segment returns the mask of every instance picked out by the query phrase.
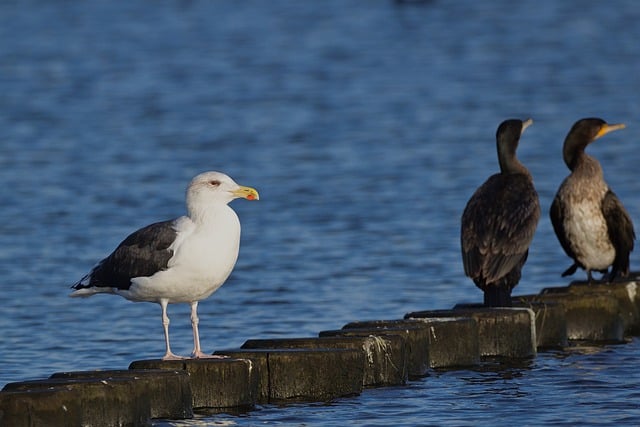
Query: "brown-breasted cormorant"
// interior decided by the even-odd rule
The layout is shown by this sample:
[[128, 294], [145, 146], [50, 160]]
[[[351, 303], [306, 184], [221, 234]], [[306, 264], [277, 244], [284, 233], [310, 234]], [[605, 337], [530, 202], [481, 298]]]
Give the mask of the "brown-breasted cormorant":
[[499, 125], [496, 136], [500, 172], [489, 177], [485, 183], [477, 189], [465, 207], [461, 223], [461, 240], [462, 256], [465, 273], [484, 293], [484, 305], [491, 307], [511, 307], [511, 292], [521, 279], [521, 270], [527, 259], [529, 246], [533, 238], [540, 216], [540, 208], [538, 196], [530, 173], [516, 157], [516, 150], [522, 133], [532, 122], [531, 118], [525, 121], [510, 118]]
[[560, 243], [566, 254], [575, 261], [561, 276], [574, 274], [578, 267], [587, 270], [588, 282], [592, 282], [592, 271], [598, 271], [606, 275], [608, 268], [612, 267], [607, 277], [608, 281], [627, 276], [629, 272], [629, 256], [634, 246], [635, 235], [631, 218], [620, 201], [604, 180], [601, 165], [596, 159], [586, 154], [585, 149], [591, 142], [612, 131], [624, 128], [624, 124], [607, 124], [604, 120], [597, 118], [585, 118], [576, 122], [568, 133], [563, 146], [563, 158], [571, 173], [563, 182], [559, 188], [550, 209], [551, 222]]

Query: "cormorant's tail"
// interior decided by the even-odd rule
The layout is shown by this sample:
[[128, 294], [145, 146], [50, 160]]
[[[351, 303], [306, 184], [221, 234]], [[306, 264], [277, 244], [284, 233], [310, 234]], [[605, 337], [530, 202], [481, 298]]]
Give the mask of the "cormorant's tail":
[[502, 286], [488, 285], [484, 290], [484, 305], [487, 307], [512, 307], [511, 293], [511, 289], [508, 287]]
[[561, 277], [564, 277], [569, 276], [574, 274], [579, 266], [577, 263], [573, 263], [568, 269], [562, 273]]
[[607, 281], [610, 282], [620, 278], [626, 278], [629, 274], [629, 255], [628, 253], [621, 256], [617, 256], [613, 263], [612, 268]]

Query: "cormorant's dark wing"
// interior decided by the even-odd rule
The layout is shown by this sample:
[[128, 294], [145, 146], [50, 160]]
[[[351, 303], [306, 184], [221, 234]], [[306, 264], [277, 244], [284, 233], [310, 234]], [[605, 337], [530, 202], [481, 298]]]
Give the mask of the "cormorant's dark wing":
[[629, 272], [629, 255], [634, 247], [635, 234], [632, 221], [628, 213], [618, 198], [613, 191], [609, 190], [605, 195], [602, 204], [602, 212], [606, 221], [610, 240], [615, 249], [616, 253], [610, 276], [612, 280], [619, 274], [623, 277], [627, 276]]
[[568, 240], [564, 226], [565, 213], [560, 199], [558, 195], [556, 195], [551, 205], [549, 214], [554, 231], [564, 251], [575, 262], [567, 270], [562, 273], [562, 277], [572, 275], [576, 271], [579, 266], [576, 260], [576, 256], [571, 247], [569, 240]]
[[173, 226], [175, 220], [170, 220], [152, 224], [138, 230], [130, 235], [116, 248], [114, 252], [97, 264], [87, 276], [72, 287], [76, 289], [91, 287], [113, 287], [124, 290], [129, 289], [132, 278], [150, 276], [159, 271], [166, 269], [168, 262], [173, 255], [173, 251], [168, 248], [175, 239], [177, 233]]
[[467, 204], [462, 217], [461, 237], [462, 255], [465, 273], [475, 281], [483, 284], [495, 282], [505, 276], [516, 267], [524, 263], [540, 217], [540, 210], [537, 192], [528, 176], [519, 174], [509, 175], [496, 174], [489, 178], [474, 194]]

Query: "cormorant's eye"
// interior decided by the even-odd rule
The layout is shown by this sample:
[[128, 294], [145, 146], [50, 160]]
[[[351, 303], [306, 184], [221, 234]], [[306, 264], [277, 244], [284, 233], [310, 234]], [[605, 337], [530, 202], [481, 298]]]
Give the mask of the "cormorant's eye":
[[216, 180], [211, 180], [213, 181], [209, 181], [209, 183], [211, 186], [216, 187], [220, 185], [221, 184], [220, 181]]

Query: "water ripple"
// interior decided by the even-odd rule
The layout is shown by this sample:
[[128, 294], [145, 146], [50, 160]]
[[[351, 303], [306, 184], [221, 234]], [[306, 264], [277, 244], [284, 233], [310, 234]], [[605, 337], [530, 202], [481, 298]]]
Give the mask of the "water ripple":
[[[608, 180], [635, 219], [640, 211], [637, 142], [640, 138], [637, 70], [640, 66], [639, 15], [635, 2], [585, 2], [577, 10], [572, 2], [370, 2], [330, 0], [321, 3], [278, 0], [164, 2], [155, 5], [94, 0], [64, 3], [2, 2], [0, 8], [0, 163], [0, 270], [4, 302], [0, 315], [0, 383], [45, 376], [56, 370], [125, 368], [131, 360], [158, 356], [163, 350], [159, 307], [101, 295], [84, 301], [67, 299], [68, 287], [133, 230], [148, 223], [184, 214], [184, 187], [193, 174], [216, 168], [261, 191], [260, 204], [233, 203], [244, 224], [240, 258], [229, 282], [200, 306], [202, 342], [209, 350], [239, 346], [248, 338], [308, 336], [360, 319], [399, 318], [408, 311], [449, 307], [456, 303], [480, 301], [481, 294], [463, 274], [459, 250], [459, 217], [473, 190], [497, 168], [493, 138], [497, 124], [506, 117], [534, 117], [535, 125], [525, 134], [519, 152], [534, 176], [544, 213], [566, 171], [560, 155], [560, 144], [573, 120], [590, 114], [629, 124], [626, 130], [588, 148], [601, 160]], [[437, 373], [406, 387], [368, 390], [359, 397], [321, 405], [265, 406], [245, 415], [215, 415], [173, 425], [541, 425], [640, 424], [639, 378], [630, 367], [638, 364], [638, 341], [629, 344], [541, 354], [534, 360], [511, 366], [487, 364], [478, 369]], [[568, 282], [558, 276], [569, 264], [543, 214], [517, 293], [526, 294]], [[175, 350], [187, 354], [192, 346], [188, 307], [170, 307]]]

